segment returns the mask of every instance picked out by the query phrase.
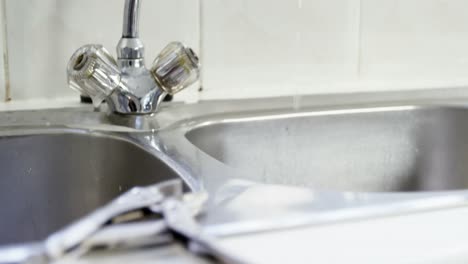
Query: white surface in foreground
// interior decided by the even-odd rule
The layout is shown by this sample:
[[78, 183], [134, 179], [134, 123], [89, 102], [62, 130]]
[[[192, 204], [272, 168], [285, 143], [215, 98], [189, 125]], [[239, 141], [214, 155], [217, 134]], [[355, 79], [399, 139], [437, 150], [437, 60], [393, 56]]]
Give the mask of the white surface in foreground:
[[468, 207], [391, 217], [371, 219], [359, 221], [294, 229], [284, 231], [229, 238], [222, 241], [223, 247], [251, 263], [359, 263], [427, 263], [468, 263]]

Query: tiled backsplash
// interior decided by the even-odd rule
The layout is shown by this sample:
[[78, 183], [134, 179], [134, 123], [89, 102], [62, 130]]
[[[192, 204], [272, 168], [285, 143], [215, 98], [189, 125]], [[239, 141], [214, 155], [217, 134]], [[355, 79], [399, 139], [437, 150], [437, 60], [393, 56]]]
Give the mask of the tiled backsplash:
[[[44, 97], [49, 98], [57, 98], [74, 96], [78, 99], [78, 94], [66, 86], [66, 65], [73, 52], [82, 45], [90, 43], [97, 43], [102, 44], [115, 56], [115, 47], [121, 36], [124, 0], [0, 0], [6, 1], [7, 35], [8, 43], [12, 100], [19, 100]], [[150, 64], [162, 48], [169, 42], [173, 40], [181, 40], [199, 52], [199, 5], [197, 1], [189, 0], [148, 0], [143, 2], [141, 10], [140, 33], [145, 45], [146, 53], [146, 63]], [[198, 89], [187, 89], [182, 96], [185, 100], [196, 100], [198, 96]]]
[[[145, 44], [148, 65], [168, 41], [180, 40], [193, 47], [200, 55], [203, 65], [202, 90], [192, 87], [177, 95], [178, 100], [193, 101], [202, 99], [275, 96], [282, 95], [444, 87], [468, 85], [468, 2], [464, 0], [282, 0], [275, 1], [259, 0], [147, 0], [142, 2], [141, 19], [141, 36]], [[65, 67], [69, 57], [76, 48], [87, 43], [102, 43], [113, 53], [121, 32], [123, 0], [6, 0], [6, 12], [9, 67], [12, 100], [77, 96], [66, 85]], [[0, 84], [1, 99], [5, 100], [5, 79]]]
[[386, 1], [362, 0], [361, 7], [361, 22], [360, 33], [361, 37], [360, 78], [372, 80], [421, 80], [438, 82], [443, 81], [454, 82], [458, 81], [468, 83], [468, 1], [462, 0], [396, 0]]
[[205, 0], [202, 6], [202, 40], [204, 68], [204, 87], [214, 97], [225, 95], [244, 97], [254, 96], [277, 95], [310, 92], [327, 92], [326, 86], [332, 83], [341, 83], [355, 81], [358, 58], [359, 0], [282, 0], [278, 1], [256, 0], [223, 1], [219, 0]]

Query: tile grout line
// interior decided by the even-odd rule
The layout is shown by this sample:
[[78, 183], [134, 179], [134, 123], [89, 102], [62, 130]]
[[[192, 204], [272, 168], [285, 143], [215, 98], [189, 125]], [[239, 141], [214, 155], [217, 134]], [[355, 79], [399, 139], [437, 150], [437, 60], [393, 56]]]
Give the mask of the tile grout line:
[[7, 19], [6, 4], [6, 0], [1, 0], [1, 7], [2, 11], [1, 16], [2, 25], [3, 55], [4, 78], [5, 92], [5, 94], [4, 101], [7, 102], [11, 101], [11, 93], [10, 74], [9, 65], [8, 38], [8, 34]]
[[358, 82], [361, 78], [361, 71], [362, 61], [361, 63], [362, 55], [362, 0], [356, 0], [357, 8], [357, 31], [356, 46], [357, 50], [356, 59], [356, 70], [357, 80]]

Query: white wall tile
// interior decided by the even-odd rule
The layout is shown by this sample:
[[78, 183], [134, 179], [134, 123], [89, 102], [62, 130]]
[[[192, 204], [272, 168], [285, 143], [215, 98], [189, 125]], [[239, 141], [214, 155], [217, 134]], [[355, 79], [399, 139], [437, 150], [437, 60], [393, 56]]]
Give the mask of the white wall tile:
[[437, 0], [388, 0], [384, 1], [362, 0], [362, 8], [360, 74], [361, 80], [373, 80], [405, 83], [410, 84], [416, 82], [425, 85], [434, 85], [468, 84], [468, 0], [453, 0], [449, 1]]
[[262, 0], [241, 0], [235, 1], [203, 0], [201, 12], [203, 79], [203, 98], [272, 96], [299, 93], [308, 93], [325, 92], [333, 84], [352, 81], [356, 78], [358, 49], [357, 49], [359, 13], [358, 1], [354, 0], [280, 0], [276, 1]]
[[[367, 0], [240, 0], [234, 1], [212, 0], [147, 0], [142, 2], [141, 23], [141, 36], [145, 44], [148, 65], [168, 41], [182, 40], [200, 53], [203, 67], [203, 92], [199, 93], [196, 86], [181, 92], [175, 99], [189, 101], [200, 99], [255, 97], [301, 94], [427, 88], [468, 85], [468, 15], [468, 2], [464, 0], [387, 0], [383, 1]], [[123, 0], [5, 0], [7, 5], [8, 36], [12, 100], [77, 96], [66, 84], [65, 66], [74, 50], [85, 43], [103, 43], [113, 54], [121, 32]], [[2, 102], [5, 98], [3, 74], [0, 70], [0, 98]], [[0, 69], [3, 70], [3, 63], [0, 57]]]
[[[98, 1], [88, 0], [7, 0], [8, 37], [12, 94], [13, 100], [47, 97], [52, 98], [78, 95], [67, 87], [65, 69], [70, 56], [80, 46], [89, 43], [101, 43], [115, 55], [115, 47], [121, 35], [124, 0], [102, 0]], [[142, 2], [140, 27], [141, 37], [146, 47], [146, 63], [149, 65], [160, 50], [169, 42], [175, 40], [183, 41], [198, 52], [199, 40], [198, 1], [190, 0], [152, 0]], [[176, 98], [191, 98], [199, 96], [196, 88], [181, 92]]]

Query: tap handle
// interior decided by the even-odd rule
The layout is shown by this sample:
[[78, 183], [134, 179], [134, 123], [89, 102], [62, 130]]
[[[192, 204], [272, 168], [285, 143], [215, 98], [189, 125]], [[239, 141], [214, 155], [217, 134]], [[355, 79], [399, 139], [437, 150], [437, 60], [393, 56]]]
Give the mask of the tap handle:
[[191, 48], [185, 47], [181, 42], [172, 42], [165, 47], [155, 60], [150, 71], [157, 82], [161, 85], [165, 92], [172, 95], [178, 92], [192, 84], [199, 79], [200, 72], [199, 68], [200, 66], [198, 58]]
[[105, 98], [111, 94], [114, 89], [120, 85], [120, 72], [116, 63], [116, 62], [105, 48], [101, 45], [90, 44], [82, 47], [77, 50], [70, 59], [67, 67], [68, 83], [71, 88], [91, 97], [93, 103], [96, 107], [100, 105]]

